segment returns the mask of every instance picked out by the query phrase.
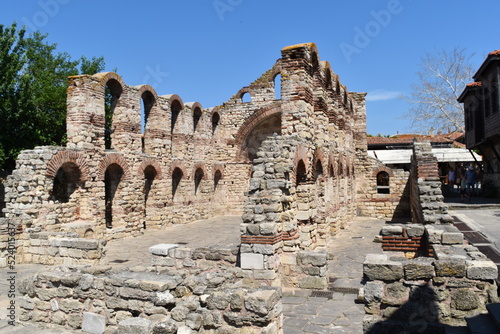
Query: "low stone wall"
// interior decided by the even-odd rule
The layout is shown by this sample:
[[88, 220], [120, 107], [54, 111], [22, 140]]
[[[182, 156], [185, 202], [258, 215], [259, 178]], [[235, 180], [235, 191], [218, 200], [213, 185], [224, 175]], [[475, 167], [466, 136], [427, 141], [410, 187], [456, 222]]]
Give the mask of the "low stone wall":
[[219, 247], [215, 246], [206, 248], [199, 248], [193, 249], [182, 247], [176, 244], [161, 244], [150, 247], [149, 251], [153, 256], [151, 264], [158, 272], [165, 268], [173, 268], [197, 271], [202, 270], [208, 270], [218, 268], [234, 268], [237, 263], [239, 250], [238, 247], [231, 248], [227, 247]]
[[327, 288], [328, 284], [328, 257], [326, 252], [316, 251], [301, 251], [295, 254], [288, 253], [283, 256], [283, 277], [282, 282], [284, 287], [293, 287], [303, 289], [308, 289], [323, 290]]
[[73, 270], [65, 268], [35, 275], [32, 279], [24, 281], [20, 284], [20, 292], [25, 295], [19, 301], [21, 309], [20, 320], [52, 323], [74, 329], [82, 329], [96, 333], [114, 333], [117, 329], [123, 333], [133, 331], [143, 333], [182, 333], [199, 332], [222, 333], [282, 333], [282, 315], [281, 292], [279, 288], [263, 288], [255, 289], [241, 286], [241, 273], [239, 269], [219, 271], [215, 270], [202, 272], [196, 275], [182, 269], [164, 269], [159, 273], [155, 271], [130, 271], [114, 272], [105, 267], [94, 266]]
[[458, 326], [465, 325], [464, 317], [475, 315], [485, 311], [485, 304], [498, 301], [496, 280], [498, 273], [496, 266], [474, 247], [469, 245], [433, 245], [436, 258], [423, 257], [408, 259], [404, 257], [368, 254], [364, 264], [364, 274], [366, 281], [364, 288], [364, 298], [366, 315], [364, 321], [364, 332], [372, 334], [399, 331], [415, 332], [419, 328], [428, 333], [444, 333], [443, 324]]
[[51, 265], [96, 265], [101, 263], [104, 259], [106, 251], [106, 240], [78, 238], [76, 233], [33, 232], [27, 233], [27, 238], [23, 243], [23, 249], [21, 262], [28, 263]]

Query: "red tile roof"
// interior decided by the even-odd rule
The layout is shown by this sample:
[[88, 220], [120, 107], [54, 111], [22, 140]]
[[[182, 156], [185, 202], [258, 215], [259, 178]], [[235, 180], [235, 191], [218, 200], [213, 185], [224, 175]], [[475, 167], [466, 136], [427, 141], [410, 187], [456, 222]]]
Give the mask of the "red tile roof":
[[487, 55], [490, 56], [500, 55], [500, 50], [496, 50], [491, 52]]
[[434, 135], [408, 134], [403, 134], [388, 138], [382, 137], [367, 137], [367, 141], [368, 145], [388, 145], [409, 144], [413, 143], [414, 138], [418, 141], [429, 141], [435, 143], [443, 143], [452, 144], [453, 147], [461, 147], [464, 145], [455, 141], [455, 140], [464, 135], [462, 132], [456, 132], [456, 131], [448, 134]]
[[480, 81], [476, 81], [478, 82], [473, 82], [466, 85], [466, 87], [478, 87], [482, 86], [482, 82]]

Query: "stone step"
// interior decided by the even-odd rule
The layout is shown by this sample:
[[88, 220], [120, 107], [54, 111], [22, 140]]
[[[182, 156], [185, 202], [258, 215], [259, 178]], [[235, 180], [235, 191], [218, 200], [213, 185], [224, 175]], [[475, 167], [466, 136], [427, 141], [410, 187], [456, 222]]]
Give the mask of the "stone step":
[[466, 319], [468, 326], [470, 334], [487, 334], [500, 333], [500, 328], [496, 326], [495, 322], [492, 319], [489, 314], [479, 314], [479, 315], [472, 317]]
[[500, 303], [493, 303], [495, 304], [490, 304], [486, 305], [486, 307], [488, 311], [490, 316], [497, 326], [499, 329], [500, 327]]

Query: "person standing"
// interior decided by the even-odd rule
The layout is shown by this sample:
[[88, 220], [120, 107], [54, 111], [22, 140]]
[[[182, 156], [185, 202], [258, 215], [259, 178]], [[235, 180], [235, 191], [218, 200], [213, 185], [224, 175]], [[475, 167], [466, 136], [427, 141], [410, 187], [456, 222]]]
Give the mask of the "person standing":
[[473, 194], [476, 181], [476, 172], [474, 167], [473, 166], [469, 166], [466, 172], [466, 182], [467, 192], [469, 196], [469, 199]]

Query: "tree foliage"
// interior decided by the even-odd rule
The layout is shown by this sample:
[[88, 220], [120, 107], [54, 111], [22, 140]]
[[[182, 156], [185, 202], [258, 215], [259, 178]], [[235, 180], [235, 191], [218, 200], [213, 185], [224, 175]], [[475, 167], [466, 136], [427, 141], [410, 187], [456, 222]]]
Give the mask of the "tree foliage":
[[457, 99], [465, 87], [471, 80], [473, 73], [473, 68], [470, 61], [473, 55], [468, 53], [464, 48], [455, 47], [452, 51], [440, 50], [433, 53], [428, 53], [421, 60], [417, 74], [418, 78], [418, 82], [411, 87], [411, 94], [402, 98], [410, 103], [410, 107], [404, 118], [411, 120], [411, 127], [415, 130], [421, 132], [426, 132], [432, 129], [446, 132], [457, 131], [464, 131], [464, 114], [463, 105], [458, 103]]
[[96, 57], [89, 59], [84, 56], [77, 60], [72, 60], [68, 53], [56, 52], [56, 45], [45, 42], [46, 35], [36, 32], [28, 36], [24, 28], [18, 29], [15, 23], [10, 26], [0, 26], [0, 82], [0, 169], [13, 169], [16, 157], [21, 150], [40, 145], [61, 145], [65, 143], [66, 123], [66, 93], [69, 76], [85, 73], [92, 74], [104, 70], [104, 57]]

